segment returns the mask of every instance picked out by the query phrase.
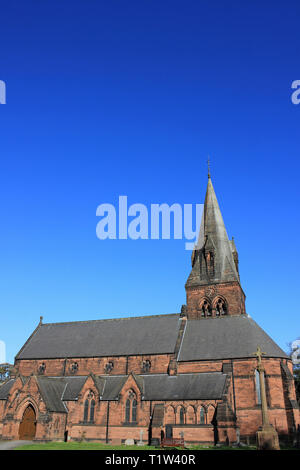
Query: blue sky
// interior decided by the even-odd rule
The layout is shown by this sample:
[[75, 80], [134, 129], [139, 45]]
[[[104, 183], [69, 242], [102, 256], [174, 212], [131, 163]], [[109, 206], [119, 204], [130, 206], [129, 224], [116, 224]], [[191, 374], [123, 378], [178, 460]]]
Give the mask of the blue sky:
[[7, 360], [11, 361], [43, 315], [45, 322], [70, 321], [178, 312], [185, 301], [184, 285], [190, 270], [190, 252], [184, 250], [184, 240], [99, 240], [96, 236], [96, 207], [102, 203], [116, 204], [120, 195], [127, 195], [130, 203], [203, 203], [207, 180], [206, 159], [210, 153], [212, 178], [229, 236], [234, 236], [239, 253], [241, 281], [247, 297], [247, 311], [283, 349], [300, 335], [298, 298], [299, 286], [299, 168], [300, 106], [291, 103], [292, 82], [300, 78], [299, 2], [241, 1], [95, 0], [11, 1], [1, 5], [0, 54], [0, 77], [7, 85], [7, 103], [0, 106], [0, 157], [1, 225], [0, 302], [1, 322], [0, 339], [7, 344]]

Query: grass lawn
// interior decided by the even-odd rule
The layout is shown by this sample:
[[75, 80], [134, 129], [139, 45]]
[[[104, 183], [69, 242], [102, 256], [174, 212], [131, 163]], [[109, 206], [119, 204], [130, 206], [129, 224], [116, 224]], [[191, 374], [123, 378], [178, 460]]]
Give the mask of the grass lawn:
[[[160, 450], [160, 448], [152, 446], [135, 446], [137, 445], [129, 446], [122, 445], [116, 446], [108, 445], [100, 443], [84, 442], [51, 442], [47, 443], [26, 445], [17, 448], [14, 450]], [[189, 450], [255, 450], [256, 447], [217, 447], [212, 446], [210, 447], [199, 446], [195, 446], [188, 449]], [[179, 451], [184, 449], [178, 448]]]

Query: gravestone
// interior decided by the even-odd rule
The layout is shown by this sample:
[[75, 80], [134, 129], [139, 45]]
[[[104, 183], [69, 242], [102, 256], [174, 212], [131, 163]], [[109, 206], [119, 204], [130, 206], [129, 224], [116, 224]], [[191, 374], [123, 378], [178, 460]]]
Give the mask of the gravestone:
[[140, 430], [140, 440], [137, 444], [138, 446], [142, 446], [144, 445], [143, 440], [143, 435], [144, 431], [142, 430]]
[[125, 440], [125, 445], [134, 445], [135, 443], [134, 439], [129, 438]]

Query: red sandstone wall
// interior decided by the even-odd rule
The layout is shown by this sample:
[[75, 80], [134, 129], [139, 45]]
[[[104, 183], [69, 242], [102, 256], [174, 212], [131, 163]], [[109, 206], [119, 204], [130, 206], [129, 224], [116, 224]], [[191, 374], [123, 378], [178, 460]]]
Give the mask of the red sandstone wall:
[[188, 287], [186, 290], [187, 314], [189, 319], [197, 318], [201, 318], [201, 305], [204, 297], [210, 300], [213, 306], [215, 300], [219, 295], [225, 298], [227, 303], [229, 315], [237, 315], [245, 313], [245, 296], [240, 286], [237, 282], [231, 282], [229, 283], [216, 284], [209, 286]]
[[[63, 439], [65, 429], [69, 432], [69, 439], [79, 439], [106, 440], [107, 413], [108, 403], [99, 401], [98, 392], [91, 376], [86, 382], [77, 401], [67, 402], [68, 415], [48, 413], [38, 389], [35, 377], [31, 377], [24, 387], [19, 377], [11, 390], [8, 402], [0, 400], [0, 435], [3, 434], [3, 438], [17, 438], [20, 422], [26, 405], [30, 399], [37, 411], [37, 439]], [[127, 438], [140, 439], [140, 429], [144, 430], [143, 440], [147, 442], [150, 417], [150, 402], [141, 401], [140, 391], [131, 375], [121, 391], [119, 402], [109, 402], [109, 429], [108, 436], [109, 442], [118, 443]], [[255, 382], [255, 369], [257, 364], [255, 359], [235, 359], [233, 363], [233, 380], [230, 381], [227, 392], [227, 399], [233, 411], [236, 410], [241, 437], [254, 435], [261, 423], [261, 411], [257, 401]], [[160, 438], [160, 431], [165, 429], [166, 424], [174, 424], [174, 437], [180, 437], [179, 432], [184, 431], [186, 440], [193, 442], [213, 442], [211, 423], [217, 402], [195, 400], [180, 402], [166, 402], [164, 419], [162, 428], [153, 428], [152, 436]], [[286, 410], [286, 405], [280, 363], [280, 359], [264, 358], [263, 363], [265, 368], [267, 395], [270, 421], [281, 435], [288, 432], [288, 415], [290, 423], [292, 417], [297, 425], [299, 421], [299, 410]], [[178, 364], [178, 373], [205, 372], [222, 371], [224, 364], [230, 365], [231, 361], [199, 361]], [[161, 372], [166, 373], [170, 355], [132, 357], [128, 358], [128, 368], [138, 373], [142, 360], [146, 358], [151, 360], [153, 373]], [[130, 389], [135, 392], [138, 400], [137, 417], [137, 425], [125, 425], [125, 402]], [[96, 397], [95, 420], [92, 425], [83, 423], [83, 411], [85, 398], [91, 390]], [[91, 370], [97, 373], [97, 366], [101, 372], [105, 362], [112, 358], [90, 358], [78, 360], [79, 366], [78, 375], [83, 369], [87, 375]], [[48, 375], [59, 375], [63, 364], [61, 360], [44, 361], [47, 365], [46, 371]], [[227, 435], [232, 443], [235, 438], [235, 432], [232, 427], [232, 423], [222, 423], [219, 436], [222, 441]], [[125, 372], [127, 357], [117, 359], [113, 374]], [[38, 365], [33, 361], [20, 361], [19, 366], [21, 371], [31, 371]], [[200, 425], [200, 406], [204, 406], [207, 412], [205, 425]], [[180, 426], [179, 409], [181, 405], [185, 408], [185, 426]], [[292, 383], [288, 391], [290, 397], [295, 397], [295, 391]], [[42, 421], [47, 415], [50, 420], [46, 423]], [[12, 419], [6, 420], [7, 414], [11, 415]], [[153, 410], [154, 404], [163, 402], [155, 402], [151, 405]], [[289, 360], [287, 365], [291, 367]]]
[[2, 439], [18, 439], [19, 435], [19, 427], [25, 410], [29, 404], [32, 405], [36, 413], [37, 422], [36, 427], [36, 434], [35, 438], [38, 440], [62, 440], [64, 436], [66, 414], [60, 413], [48, 413], [44, 402], [41, 397], [35, 377], [31, 377], [24, 386], [19, 377], [10, 391], [9, 399], [5, 403], [2, 417]]
[[[150, 360], [151, 364], [151, 373], [167, 373], [169, 363], [172, 355], [170, 354], [160, 355], [134, 356], [103, 357], [101, 358], [86, 358], [58, 359], [23, 360], [17, 360], [15, 366], [20, 374], [27, 376], [38, 373], [39, 366], [43, 363], [47, 366], [44, 373], [45, 376], [78, 375], [88, 375], [91, 371], [96, 375], [105, 375], [105, 365], [109, 362], [114, 362], [114, 367], [110, 375], [127, 375], [131, 373], [141, 374], [142, 362], [145, 360]], [[78, 365], [78, 370], [75, 375], [71, 371], [71, 366], [75, 361]]]

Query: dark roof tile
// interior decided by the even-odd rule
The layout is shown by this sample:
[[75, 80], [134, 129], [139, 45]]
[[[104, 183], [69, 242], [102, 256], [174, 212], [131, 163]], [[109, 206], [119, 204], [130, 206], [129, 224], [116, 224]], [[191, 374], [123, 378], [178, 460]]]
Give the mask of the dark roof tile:
[[286, 358], [288, 357], [266, 333], [248, 316], [243, 315], [239, 316], [232, 316], [218, 317], [196, 320], [188, 320], [179, 354], [178, 360], [183, 361], [206, 360], [253, 357], [258, 345], [268, 357], [277, 357]]
[[66, 413], [67, 409], [62, 401], [62, 397], [66, 386], [66, 382], [63, 378], [41, 377], [37, 377], [38, 385], [42, 396], [48, 410], [54, 412], [61, 412]]
[[175, 376], [163, 375], [151, 375], [143, 376], [144, 384], [144, 400], [168, 400], [211, 399], [221, 399], [225, 385], [226, 375], [218, 372], [212, 373], [184, 374]]
[[15, 379], [10, 379], [4, 383], [0, 385], [0, 400], [6, 400], [11, 389], [15, 381]]
[[34, 334], [21, 350], [15, 359], [37, 359], [75, 357], [91, 357], [148, 354], [170, 353], [174, 351], [180, 323], [180, 314], [175, 314], [139, 317], [119, 319], [103, 320], [80, 322], [41, 324]]

